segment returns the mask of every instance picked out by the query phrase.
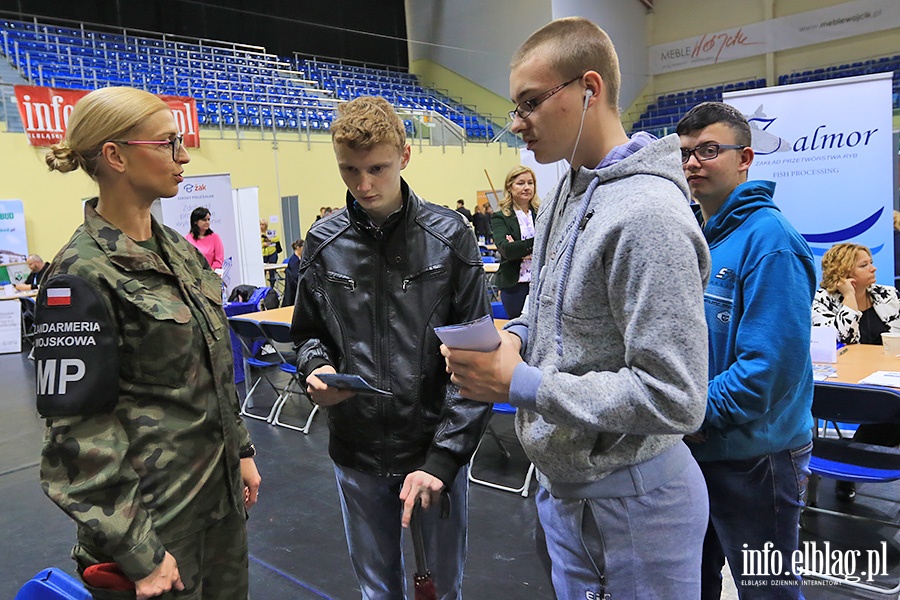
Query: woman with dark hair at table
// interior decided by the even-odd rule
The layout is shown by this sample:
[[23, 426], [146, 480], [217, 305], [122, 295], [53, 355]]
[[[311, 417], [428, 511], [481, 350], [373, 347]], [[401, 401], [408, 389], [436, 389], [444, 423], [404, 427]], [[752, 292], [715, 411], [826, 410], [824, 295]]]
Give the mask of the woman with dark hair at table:
[[192, 211], [190, 219], [190, 231], [186, 238], [191, 244], [199, 250], [213, 270], [221, 269], [224, 261], [224, 247], [221, 239], [210, 227], [211, 212], [205, 207], [197, 207]]
[[292, 244], [293, 253], [289, 258], [285, 271], [285, 280], [284, 293], [282, 297], [282, 307], [287, 306], [294, 306], [297, 288], [297, 284], [299, 279], [300, 263], [304, 241], [301, 239], [297, 239]]
[[[831, 326], [837, 330], [839, 341], [848, 344], [882, 344], [881, 334], [888, 331], [900, 332], [900, 299], [895, 288], [874, 283], [876, 268], [873, 263], [872, 254], [868, 247], [851, 243], [839, 243], [829, 249], [822, 258], [822, 286], [816, 293], [813, 304], [812, 320], [814, 326]], [[859, 426], [853, 441], [891, 447], [900, 445], [900, 428], [892, 424], [869, 424]], [[855, 482], [837, 481], [836, 494], [839, 499], [852, 502], [856, 495]]]
[[504, 187], [504, 196], [499, 202], [499, 211], [493, 214], [491, 221], [494, 242], [501, 256], [501, 261], [494, 279], [495, 285], [500, 291], [500, 299], [507, 314], [510, 319], [520, 316], [527, 296], [532, 275], [531, 270], [531, 256], [533, 247], [535, 230], [534, 223], [540, 203], [536, 191], [536, 176], [530, 168], [523, 166], [517, 166], [510, 170], [506, 177]]

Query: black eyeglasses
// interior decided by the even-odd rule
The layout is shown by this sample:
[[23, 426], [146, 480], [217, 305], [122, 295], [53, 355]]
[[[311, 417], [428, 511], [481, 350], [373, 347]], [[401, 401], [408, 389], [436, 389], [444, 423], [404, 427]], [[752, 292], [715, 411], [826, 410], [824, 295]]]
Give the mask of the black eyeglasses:
[[743, 145], [733, 145], [713, 143], [705, 143], [693, 148], [681, 148], [681, 155], [682, 163], [685, 164], [690, 160], [691, 155], [695, 156], [699, 162], [715, 159], [721, 150], [741, 150], [747, 147]]
[[508, 113], [510, 120], [514, 120], [516, 116], [522, 119], [527, 118], [536, 108], [539, 105], [554, 95], [573, 82], [582, 78], [585, 74], [582, 74], [537, 95], [518, 104], [513, 110]]
[[183, 136], [175, 136], [174, 138], [166, 140], [109, 140], [115, 143], [129, 145], [154, 145], [156, 146], [171, 145], [172, 149], [172, 159], [177, 162], [177, 159], [183, 147]]

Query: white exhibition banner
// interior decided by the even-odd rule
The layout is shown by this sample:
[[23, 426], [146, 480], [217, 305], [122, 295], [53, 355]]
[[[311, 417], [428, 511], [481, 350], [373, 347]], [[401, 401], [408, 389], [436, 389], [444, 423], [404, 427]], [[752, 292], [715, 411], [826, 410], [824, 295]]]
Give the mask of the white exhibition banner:
[[[536, 178], [536, 192], [539, 199], [543, 202], [547, 199], [558, 183], [570, 170], [570, 164], [568, 160], [562, 159], [553, 163], [542, 164], [537, 162], [532, 151], [522, 148], [520, 150], [520, 164], [533, 170]], [[506, 173], [498, 184], [499, 188], [502, 189], [505, 182]]]
[[259, 224], [258, 187], [232, 189], [233, 214], [236, 222], [238, 255], [240, 259], [240, 271], [244, 275], [240, 283], [261, 287], [266, 286], [263, 268], [263, 260]]
[[6, 300], [0, 301], [0, 353], [16, 353], [21, 352], [22, 319], [21, 314], [21, 302], [17, 299], [15, 300]]
[[174, 197], [160, 200], [162, 222], [186, 236], [190, 231], [190, 215], [196, 207], [206, 207], [210, 212], [211, 217], [210, 228], [221, 237], [224, 248], [224, 254], [222, 278], [229, 292], [236, 285], [244, 283], [239, 256], [238, 232], [233, 207], [230, 174], [216, 174], [214, 175], [187, 176], [180, 185], [178, 194]]
[[28, 254], [28, 248], [26, 232], [23, 201], [15, 199], [0, 200], [0, 264], [25, 262]]
[[835, 243], [852, 242], [869, 247], [879, 268], [876, 274], [879, 283], [893, 286], [893, 160], [897, 159], [892, 146], [892, 73], [880, 74], [750, 90], [725, 94], [724, 101], [740, 110], [750, 122], [755, 159], [748, 178], [776, 181], [774, 201], [811, 246], [817, 263], [817, 273], [821, 274], [821, 256]]
[[896, 0], [855, 0], [824, 8], [753, 23], [722, 31], [713, 32], [650, 47], [649, 51], [650, 71], [653, 75], [713, 64], [875, 32], [900, 27], [900, 3]]

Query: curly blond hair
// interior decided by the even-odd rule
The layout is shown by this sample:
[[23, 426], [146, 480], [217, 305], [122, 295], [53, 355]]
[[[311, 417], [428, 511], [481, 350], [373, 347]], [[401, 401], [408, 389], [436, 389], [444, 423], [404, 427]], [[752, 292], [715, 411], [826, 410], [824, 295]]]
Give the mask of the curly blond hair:
[[839, 284], [845, 279], [849, 277], [856, 266], [858, 251], [865, 251], [871, 260], [872, 255], [870, 250], [867, 246], [850, 243], [840, 243], [831, 247], [822, 257], [822, 276], [821, 287], [830, 293], [837, 291]]
[[406, 132], [402, 121], [390, 103], [382, 97], [362, 96], [339, 106], [339, 116], [333, 121], [330, 129], [333, 143], [344, 145], [353, 150], [369, 150], [378, 144], [385, 143], [392, 145], [402, 152], [406, 144]]

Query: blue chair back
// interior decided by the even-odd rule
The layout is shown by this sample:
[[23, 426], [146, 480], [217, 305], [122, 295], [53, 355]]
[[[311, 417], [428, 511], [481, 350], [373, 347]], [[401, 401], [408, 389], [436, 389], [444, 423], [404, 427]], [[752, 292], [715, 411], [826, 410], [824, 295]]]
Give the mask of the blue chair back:
[[55, 568], [48, 568], [39, 572], [20, 589], [15, 597], [15, 600], [92, 600], [92, 596], [80, 582], [63, 571]]
[[509, 319], [508, 315], [501, 301], [492, 301], [491, 306], [492, 318], [497, 319]]
[[[862, 424], [886, 423], [900, 425], [900, 390], [878, 386], [819, 382], [815, 384], [812, 412], [814, 418], [826, 421]], [[815, 437], [810, 467], [813, 471], [826, 476], [841, 477], [863, 481], [881, 481], [900, 478], [900, 449], [855, 442], [852, 438], [834, 439]]]
[[506, 414], [516, 414], [516, 408], [511, 405], [507, 403], [494, 403], [492, 406], [493, 411], [497, 413]]

